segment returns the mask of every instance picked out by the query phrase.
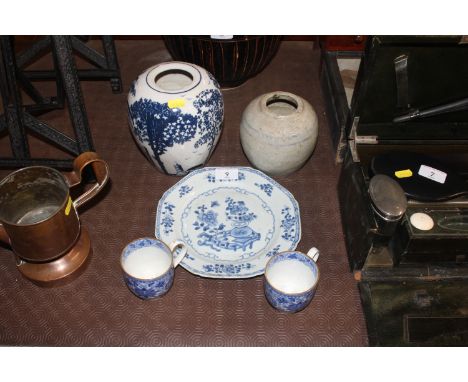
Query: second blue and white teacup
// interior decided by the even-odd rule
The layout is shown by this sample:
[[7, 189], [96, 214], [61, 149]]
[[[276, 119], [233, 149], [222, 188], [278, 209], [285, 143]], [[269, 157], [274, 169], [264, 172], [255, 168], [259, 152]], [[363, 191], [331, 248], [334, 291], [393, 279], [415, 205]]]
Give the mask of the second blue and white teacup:
[[124, 249], [121, 256], [121, 267], [123, 271], [125, 281], [129, 289], [138, 297], [142, 299], [149, 299], [161, 296], [168, 292], [173, 283], [174, 277], [174, 268], [177, 266], [187, 253], [187, 247], [182, 241], [175, 241], [169, 247], [163, 242], [155, 238], [146, 237], [135, 240], [128, 244]]
[[297, 312], [308, 306], [315, 294], [319, 278], [319, 270], [316, 262], [319, 256], [319, 250], [314, 247], [308, 251], [307, 255], [298, 251], [287, 251], [279, 253], [272, 257], [267, 263], [264, 276], [264, 287], [267, 300], [276, 309], [287, 312]]

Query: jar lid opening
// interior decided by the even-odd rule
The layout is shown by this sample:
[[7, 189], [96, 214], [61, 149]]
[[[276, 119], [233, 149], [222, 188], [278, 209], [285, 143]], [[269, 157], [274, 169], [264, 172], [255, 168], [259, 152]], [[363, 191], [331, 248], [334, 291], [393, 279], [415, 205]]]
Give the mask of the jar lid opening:
[[297, 112], [299, 105], [297, 101], [292, 97], [288, 95], [282, 94], [274, 94], [266, 100], [266, 105], [269, 111], [274, 114], [280, 116], [284, 116], [292, 114]]
[[192, 85], [194, 78], [192, 74], [182, 69], [169, 69], [164, 71], [163, 71], [156, 76], [154, 80], [155, 85], [165, 91], [182, 91]]
[[171, 95], [182, 95], [197, 87], [202, 82], [202, 71], [203, 69], [189, 63], [174, 61], [161, 63], [147, 70], [146, 75], [146, 85], [157, 92]]

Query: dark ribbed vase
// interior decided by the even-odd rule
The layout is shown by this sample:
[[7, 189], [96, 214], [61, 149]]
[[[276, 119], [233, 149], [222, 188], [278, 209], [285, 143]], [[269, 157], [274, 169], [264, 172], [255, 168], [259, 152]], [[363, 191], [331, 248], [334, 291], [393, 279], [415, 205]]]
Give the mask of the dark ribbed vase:
[[222, 87], [226, 88], [239, 86], [250, 78], [254, 76], [264, 69], [274, 56], [278, 49], [281, 42], [282, 36], [234, 36], [229, 39], [212, 38], [209, 36], [164, 36], [165, 43], [170, 53], [175, 60], [193, 63], [203, 67], [215, 76]]

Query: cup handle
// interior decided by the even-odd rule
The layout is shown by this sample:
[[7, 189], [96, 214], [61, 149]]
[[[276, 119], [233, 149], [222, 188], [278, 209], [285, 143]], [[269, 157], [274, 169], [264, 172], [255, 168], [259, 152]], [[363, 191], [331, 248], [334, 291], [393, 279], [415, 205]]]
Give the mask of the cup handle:
[[313, 247], [307, 252], [307, 256], [311, 258], [314, 262], [317, 262], [318, 259], [320, 254], [319, 250], [315, 247]]
[[10, 244], [10, 240], [8, 235], [2, 223], [0, 223], [0, 241], [6, 243], [6, 244]]
[[97, 181], [95, 185], [78, 197], [73, 203], [75, 208], [77, 208], [97, 195], [105, 185], [109, 178], [109, 169], [107, 164], [104, 160], [100, 159], [97, 153], [93, 152], [84, 152], [74, 159], [73, 165], [74, 169], [71, 172], [64, 174], [70, 187], [80, 184], [82, 180], [82, 171], [89, 165], [91, 165]]
[[[185, 256], [187, 253], [187, 247], [185, 243], [181, 241], [175, 241], [169, 246], [173, 256], [173, 264], [174, 268], [178, 266], [181, 261]], [[180, 249], [179, 253], [175, 253], [175, 252], [177, 248], [181, 248]]]

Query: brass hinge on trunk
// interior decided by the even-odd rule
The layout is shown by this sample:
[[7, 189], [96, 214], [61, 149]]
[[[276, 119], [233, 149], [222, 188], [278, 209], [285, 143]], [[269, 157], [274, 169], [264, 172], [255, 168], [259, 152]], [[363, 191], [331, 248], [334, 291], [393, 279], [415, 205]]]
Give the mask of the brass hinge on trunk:
[[359, 156], [357, 150], [357, 144], [378, 144], [378, 136], [357, 136], [357, 127], [359, 123], [359, 117], [354, 117], [351, 129], [349, 136], [349, 143], [352, 157], [354, 162], [360, 162]]

